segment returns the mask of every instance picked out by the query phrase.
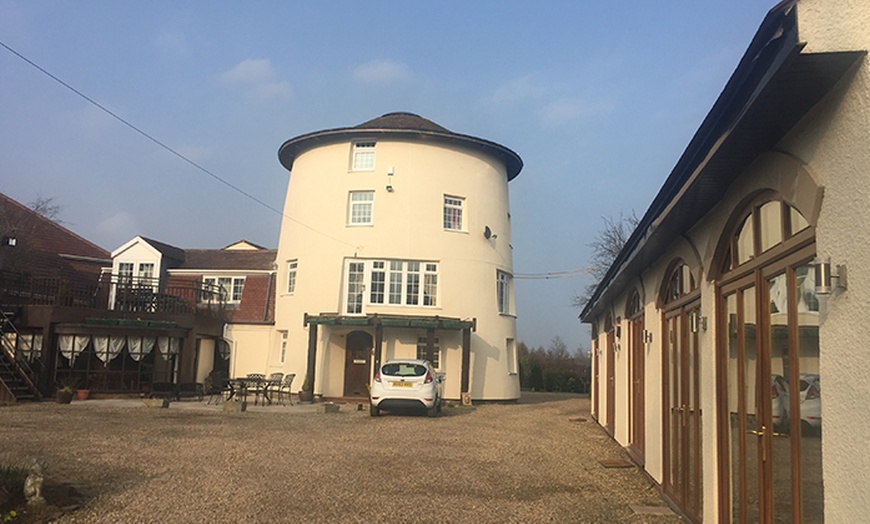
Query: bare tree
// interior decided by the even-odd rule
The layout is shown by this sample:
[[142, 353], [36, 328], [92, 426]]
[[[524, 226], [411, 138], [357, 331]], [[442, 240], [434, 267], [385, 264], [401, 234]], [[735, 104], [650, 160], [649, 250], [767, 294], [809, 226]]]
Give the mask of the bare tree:
[[639, 222], [637, 215], [633, 212], [626, 217], [621, 211], [618, 218], [610, 217], [602, 217], [605, 226], [598, 233], [594, 240], [588, 246], [593, 249], [589, 264], [593, 268], [590, 274], [594, 279], [593, 283], [587, 286], [582, 294], [574, 297], [572, 302], [575, 307], [582, 308], [587, 304], [595, 290], [622, 249]]
[[58, 218], [63, 207], [58, 204], [54, 203], [54, 197], [47, 197], [41, 194], [38, 194], [35, 200], [28, 203], [28, 207], [37, 213], [50, 220], [58, 224], [63, 224], [64, 222]]

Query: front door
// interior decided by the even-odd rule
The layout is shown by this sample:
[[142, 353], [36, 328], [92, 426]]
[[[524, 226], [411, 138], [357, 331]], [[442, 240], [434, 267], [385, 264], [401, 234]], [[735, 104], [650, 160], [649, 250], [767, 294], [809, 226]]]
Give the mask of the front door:
[[665, 318], [665, 383], [666, 474], [665, 491], [693, 520], [700, 521], [702, 496], [701, 456], [701, 418], [699, 385], [700, 354], [698, 342], [699, 304], [695, 302], [666, 312]]
[[370, 368], [373, 345], [372, 336], [365, 331], [354, 331], [347, 336], [346, 341], [344, 396], [349, 397], [367, 397], [370, 372]]

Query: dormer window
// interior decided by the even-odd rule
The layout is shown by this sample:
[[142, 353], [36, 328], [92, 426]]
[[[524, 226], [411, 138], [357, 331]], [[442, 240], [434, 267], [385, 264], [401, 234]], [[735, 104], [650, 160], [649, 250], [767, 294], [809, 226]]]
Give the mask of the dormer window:
[[365, 141], [363, 142], [357, 142], [353, 144], [352, 167], [352, 171], [373, 171], [375, 168], [375, 151], [376, 141]]

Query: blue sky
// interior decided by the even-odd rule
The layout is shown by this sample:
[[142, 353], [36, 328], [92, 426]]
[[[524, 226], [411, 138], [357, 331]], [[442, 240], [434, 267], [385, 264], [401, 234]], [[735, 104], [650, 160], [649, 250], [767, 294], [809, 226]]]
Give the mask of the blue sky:
[[[725, 84], [773, 0], [629, 2], [603, 1], [284, 2], [168, 1], [0, 1], [0, 41], [160, 141], [274, 208], [281, 209], [289, 175], [277, 160], [277, 148], [290, 137], [327, 128], [352, 126], [392, 111], [412, 111], [453, 131], [495, 141], [520, 153], [526, 165], [510, 186], [515, 273], [543, 273], [587, 267], [590, 243], [606, 217], [645, 210]], [[269, 247], [277, 247], [279, 215], [216, 181], [123, 125], [6, 50], [0, 47], [0, 192], [27, 204], [41, 194], [62, 205], [61, 219], [78, 234], [111, 251], [139, 233], [184, 248], [219, 248], [243, 238]], [[590, 282], [585, 276], [567, 279], [515, 281], [519, 339], [532, 346], [546, 346], [557, 335], [572, 349], [589, 346], [588, 330], [579, 324], [570, 300]]]

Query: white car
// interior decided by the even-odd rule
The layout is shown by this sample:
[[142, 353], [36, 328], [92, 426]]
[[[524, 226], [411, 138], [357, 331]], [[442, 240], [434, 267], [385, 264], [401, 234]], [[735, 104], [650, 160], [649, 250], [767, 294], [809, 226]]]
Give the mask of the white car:
[[818, 374], [800, 374], [800, 410], [801, 422], [804, 430], [820, 430], [821, 423], [820, 379]]
[[433, 369], [429, 362], [425, 360], [409, 359], [405, 360], [390, 360], [383, 364], [377, 372], [372, 382], [370, 393], [370, 416], [378, 416], [382, 410], [387, 411], [414, 409], [424, 409], [429, 417], [435, 417], [441, 410], [441, 384], [444, 377]]

